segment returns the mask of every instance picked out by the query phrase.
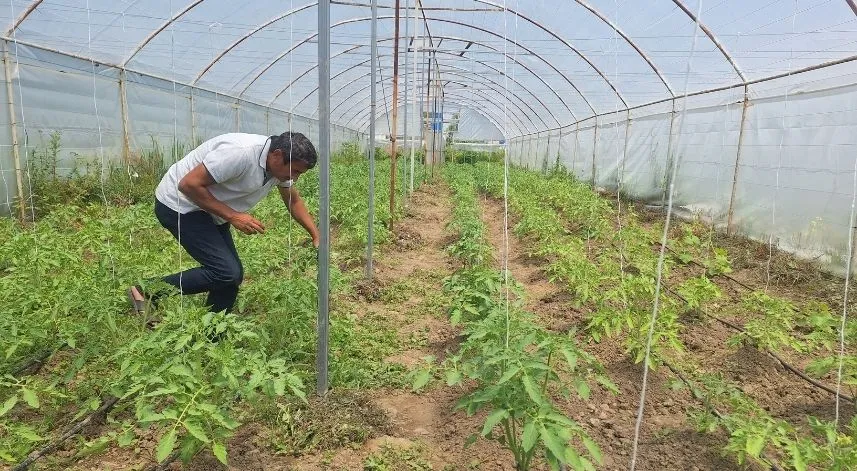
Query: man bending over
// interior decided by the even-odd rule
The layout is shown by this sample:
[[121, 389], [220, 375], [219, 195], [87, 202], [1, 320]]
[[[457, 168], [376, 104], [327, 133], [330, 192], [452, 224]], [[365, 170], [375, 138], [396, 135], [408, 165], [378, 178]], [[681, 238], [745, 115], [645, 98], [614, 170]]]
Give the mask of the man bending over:
[[[155, 191], [155, 214], [160, 223], [201, 266], [166, 276], [162, 280], [185, 294], [208, 293], [206, 304], [212, 312], [232, 312], [243, 277], [243, 268], [231, 234], [231, 226], [246, 234], [261, 234], [265, 229], [262, 223], [247, 213], [276, 186], [291, 215], [309, 234], [315, 247], [319, 245], [319, 231], [294, 185], [299, 176], [315, 166], [318, 154], [309, 139], [300, 133], [287, 132], [278, 136], [232, 133], [220, 135], [205, 142], [170, 167]], [[127, 290], [135, 311], [142, 312], [148, 302], [156, 301], [158, 293], [147, 293], [138, 285]]]

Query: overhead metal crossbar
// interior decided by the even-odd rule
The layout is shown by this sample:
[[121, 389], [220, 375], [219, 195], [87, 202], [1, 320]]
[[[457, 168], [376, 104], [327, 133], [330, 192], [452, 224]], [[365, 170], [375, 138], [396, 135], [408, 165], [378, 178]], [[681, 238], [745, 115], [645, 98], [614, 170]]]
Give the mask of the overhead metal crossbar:
[[[511, 84], [529, 94], [550, 119], [550, 124], [531, 109], [527, 111], [538, 128], [557, 129], [594, 116], [611, 113], [603, 106], [597, 106], [591, 92], [581, 89], [573, 76], [529, 45], [533, 41], [504, 38], [496, 32], [467, 20], [468, 16], [505, 14], [519, 19], [533, 31], [538, 32], [583, 61], [615, 95], [625, 110], [675, 99], [675, 91], [657, 56], [653, 55], [640, 40], [588, 0], [577, 0], [573, 2], [594, 19], [614, 32], [645, 64], [664, 89], [665, 98], [631, 105], [619, 86], [585, 48], [575, 44], [577, 40], [566, 36], [531, 13], [529, 6], [515, 9], [493, 0], [472, 0], [471, 4], [427, 5], [423, 0], [410, 7], [423, 24], [430, 47], [435, 48], [443, 41], [460, 41], [465, 45], [456, 53], [438, 50], [432, 57], [438, 61], [443, 54], [465, 57], [475, 44], [483, 52], [514, 60], [515, 66], [533, 77], [525, 80], [517, 78]], [[313, 14], [318, 8], [318, 1], [304, 3], [269, 17], [233, 39], [187, 81], [190, 86], [197, 86], [218, 64], [231, 58], [232, 53], [262, 32], [275, 27], [284, 19], [303, 14]], [[95, 61], [124, 70], [143, 52], [155, 45], [159, 36], [175, 25], [191, 19], [192, 14], [213, 1], [193, 0], [172, 12], [138, 42], [122, 59], [115, 62], [91, 58]], [[750, 79], [714, 28], [699, 20], [683, 0], [669, 0], [678, 12], [699, 28], [734, 71], [741, 82], [725, 86], [691, 91], [688, 96], [758, 83], [759, 78]], [[224, 96], [256, 100], [254, 86], [274, 70], [277, 63], [288, 58], [295, 51], [314, 42], [318, 35], [311, 34], [248, 72], [231, 85], [221, 86]], [[9, 23], [5, 37], [23, 26], [43, 8], [49, 9], [53, 6], [40, 0], [33, 0]], [[267, 103], [274, 104], [292, 86], [310, 77], [311, 68], [293, 78], [272, 94]], [[534, 58], [540, 63], [536, 68], [532, 61], [511, 57], [482, 38], [506, 43], [528, 58]], [[340, 27], [371, 21], [371, 17], [345, 18], [331, 24], [331, 35]], [[333, 1], [334, 8], [349, 8], [353, 11], [371, 7], [368, 2], [347, 1]], [[432, 34], [430, 25], [454, 27], [459, 31], [471, 31], [469, 35]], [[547, 103], [540, 97], [544, 96], [525, 84], [534, 81], [546, 88], [556, 99], [556, 103]], [[330, 56], [333, 62], [364, 50], [359, 43]], [[585, 112], [569, 101], [563, 87], [570, 87], [586, 107]], [[469, 58], [474, 63], [500, 73], [489, 61]], [[822, 66], [850, 62], [852, 58], [841, 58], [825, 62]], [[556, 111], [559, 105], [572, 119], [560, 118]], [[857, 14], [854, 0], [845, 0], [848, 9]], [[75, 51], [45, 46], [49, 49], [76, 55]], [[43, 47], [25, 38], [18, 38], [20, 43]], [[378, 21], [390, 21], [395, 15], [380, 15]], [[125, 5], [121, 13], [131, 10], [132, 5]], [[392, 6], [384, 3], [379, 8], [389, 10]], [[380, 38], [379, 42], [391, 41], [391, 38]], [[800, 70], [813, 70], [811, 65]], [[782, 72], [771, 77], [786, 75]], [[604, 96], [596, 101], [605, 102]]]

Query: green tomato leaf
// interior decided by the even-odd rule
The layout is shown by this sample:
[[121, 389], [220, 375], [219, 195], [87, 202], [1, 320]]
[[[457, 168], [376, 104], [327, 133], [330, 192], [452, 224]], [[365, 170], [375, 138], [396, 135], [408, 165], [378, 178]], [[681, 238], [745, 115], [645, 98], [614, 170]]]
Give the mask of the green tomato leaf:
[[525, 424], [523, 431], [522, 440], [522, 444], [524, 451], [528, 452], [532, 449], [536, 442], [538, 438], [538, 432], [535, 421], [530, 421]]
[[183, 423], [186, 430], [193, 436], [199, 440], [204, 443], [209, 443], [210, 440], [200, 425], [194, 422], [187, 421]]
[[461, 383], [462, 379], [462, 373], [457, 370], [449, 370], [446, 375], [446, 380], [447, 386], [452, 386]]
[[7, 413], [16, 405], [18, 401], [18, 395], [13, 395], [6, 400], [0, 408], [0, 417], [4, 416]]
[[18, 436], [25, 439], [29, 441], [36, 442], [45, 440], [33, 430], [29, 427], [22, 427], [15, 432]]
[[508, 410], [503, 409], [498, 409], [491, 413], [487, 418], [482, 431], [482, 436], [484, 437], [488, 436], [496, 425], [509, 416]]
[[807, 471], [807, 465], [801, 450], [797, 443], [793, 442], [788, 445], [789, 453], [792, 459], [792, 465], [796, 471]]
[[556, 460], [562, 463], [566, 463], [566, 445], [562, 443], [560, 439], [547, 428], [544, 426], [540, 426], [540, 437], [542, 442], [545, 446], [552, 457]]
[[590, 396], [591, 391], [588, 385], [585, 380], [580, 379], [576, 379], [575, 384], [576, 392], [581, 399], [588, 400]]
[[537, 386], [529, 375], [525, 375], [522, 377], [522, 381], [525, 390], [532, 401], [540, 405], [545, 402], [543, 397]]
[[765, 439], [764, 435], [750, 435], [747, 439], [745, 446], [745, 451], [751, 456], [755, 458], [759, 457], [764, 447], [765, 443]]
[[117, 439], [117, 444], [121, 447], [126, 447], [133, 443], [136, 437], [133, 428], [129, 428], [119, 435]]
[[174, 450], [176, 443], [177, 434], [175, 428], [173, 428], [161, 438], [158, 444], [156, 452], [156, 459], [159, 463], [165, 460]]
[[428, 369], [421, 369], [416, 375], [413, 384], [413, 391], [419, 391], [427, 385], [431, 378], [431, 371]]
[[39, 400], [36, 394], [32, 390], [25, 388], [21, 389], [22, 396], [29, 406], [33, 408], [39, 408], [40, 404]]
[[228, 465], [227, 460], [227, 451], [225, 447], [222, 443], [215, 442], [212, 447], [212, 451], [216, 458], [224, 465]]
[[600, 450], [596, 443], [592, 439], [588, 437], [583, 437], [582, 440], [584, 445], [592, 457], [599, 465], [603, 464], [603, 458]]
[[583, 470], [584, 466], [581, 458], [578, 452], [573, 447], [569, 446], [565, 448], [566, 450], [565, 458], [567, 463], [575, 470]]
[[274, 392], [276, 396], [282, 396], [285, 394], [286, 382], [286, 378], [282, 376], [274, 378], [273, 382]]
[[502, 384], [508, 381], [514, 377], [521, 369], [519, 365], [513, 365], [506, 371], [496, 384]]

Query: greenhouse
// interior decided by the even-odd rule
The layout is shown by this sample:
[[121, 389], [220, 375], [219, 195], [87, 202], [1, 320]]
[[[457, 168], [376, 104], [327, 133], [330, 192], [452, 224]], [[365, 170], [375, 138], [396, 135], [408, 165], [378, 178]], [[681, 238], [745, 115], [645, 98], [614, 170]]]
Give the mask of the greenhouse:
[[857, 8], [855, 0], [514, 0], [255, 0], [11, 0], [0, 11], [5, 106], [0, 113], [0, 466], [13, 470], [621, 470], [856, 470], [857, 461], [857, 321], [851, 283], [857, 230]]

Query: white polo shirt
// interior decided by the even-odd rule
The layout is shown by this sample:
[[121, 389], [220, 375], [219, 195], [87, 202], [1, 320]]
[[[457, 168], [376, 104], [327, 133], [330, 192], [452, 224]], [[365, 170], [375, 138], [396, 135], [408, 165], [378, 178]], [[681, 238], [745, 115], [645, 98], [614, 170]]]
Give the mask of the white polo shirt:
[[[213, 138], [203, 143], [169, 168], [156, 189], [155, 194], [159, 201], [180, 214], [184, 214], [202, 209], [178, 190], [178, 182], [200, 163], [204, 165], [216, 183], [207, 188], [214, 197], [236, 211], [245, 212], [252, 208], [265, 197], [274, 185], [287, 188], [292, 185], [292, 181], [280, 181], [266, 171], [266, 161], [270, 146], [270, 138], [262, 135], [239, 133], [228, 133]], [[221, 224], [226, 221], [212, 214], [215, 223]]]

